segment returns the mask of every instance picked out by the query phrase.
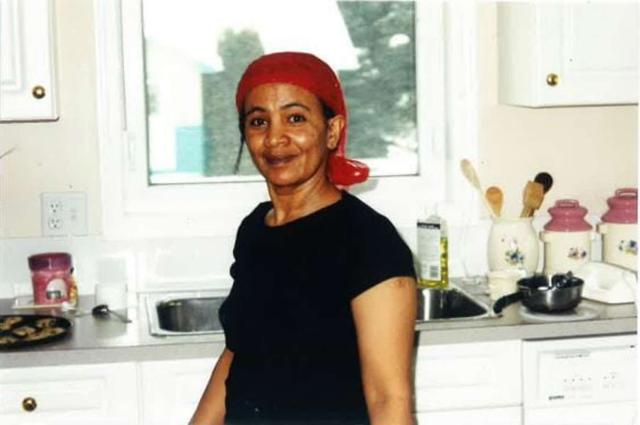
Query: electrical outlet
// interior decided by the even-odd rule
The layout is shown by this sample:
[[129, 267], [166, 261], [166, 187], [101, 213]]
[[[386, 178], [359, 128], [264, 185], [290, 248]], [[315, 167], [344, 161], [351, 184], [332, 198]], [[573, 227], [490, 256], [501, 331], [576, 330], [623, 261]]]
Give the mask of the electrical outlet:
[[41, 206], [42, 232], [44, 236], [86, 235], [88, 233], [87, 229], [86, 204], [86, 194], [83, 192], [60, 192], [56, 193], [41, 193]]

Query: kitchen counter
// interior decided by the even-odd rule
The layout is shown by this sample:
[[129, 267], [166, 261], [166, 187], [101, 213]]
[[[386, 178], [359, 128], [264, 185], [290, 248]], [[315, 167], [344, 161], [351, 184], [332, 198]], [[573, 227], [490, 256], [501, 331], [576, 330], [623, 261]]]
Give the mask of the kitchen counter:
[[[150, 336], [145, 303], [140, 301], [137, 308], [129, 309], [128, 314], [133, 323], [125, 324], [115, 319], [95, 318], [89, 314], [76, 317], [68, 314], [62, 314], [74, 323], [72, 335], [67, 339], [36, 347], [0, 352], [0, 367], [7, 368], [68, 364], [80, 364], [210, 357], [216, 357], [224, 348], [224, 334], [216, 334], [158, 337]], [[464, 343], [520, 339], [539, 339], [605, 335], [637, 332], [636, 308], [633, 303], [613, 305], [584, 300], [579, 307], [598, 312], [596, 317], [587, 320], [571, 321], [542, 321], [523, 318], [520, 304], [516, 303], [506, 308], [501, 317], [489, 317], [478, 319], [449, 319], [416, 323], [417, 343], [421, 345]], [[457, 282], [459, 287], [482, 303], [490, 304], [484, 284], [465, 285]], [[12, 310], [13, 299], [0, 299], [0, 314], [31, 314], [34, 310]], [[90, 310], [93, 305], [93, 297], [80, 297], [79, 311]], [[40, 314], [60, 314], [58, 310], [38, 309]]]

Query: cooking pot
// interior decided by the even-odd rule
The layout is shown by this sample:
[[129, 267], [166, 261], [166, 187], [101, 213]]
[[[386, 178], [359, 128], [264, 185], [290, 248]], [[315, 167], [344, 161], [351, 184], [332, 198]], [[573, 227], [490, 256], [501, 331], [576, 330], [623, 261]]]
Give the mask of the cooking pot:
[[493, 309], [496, 314], [500, 314], [505, 307], [511, 304], [519, 301], [530, 310], [536, 312], [548, 313], [565, 311], [575, 308], [580, 302], [582, 298], [582, 291], [584, 284], [583, 280], [574, 276], [571, 272], [564, 274], [556, 274], [552, 276], [551, 283], [546, 275], [537, 274], [531, 277], [520, 279], [517, 283], [518, 292], [499, 298], [494, 304]]

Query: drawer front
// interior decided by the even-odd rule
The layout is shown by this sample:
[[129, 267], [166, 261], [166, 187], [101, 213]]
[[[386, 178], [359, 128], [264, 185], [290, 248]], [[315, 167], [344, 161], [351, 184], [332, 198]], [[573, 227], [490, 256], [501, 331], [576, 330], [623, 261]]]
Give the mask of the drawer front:
[[143, 424], [148, 425], [156, 425], [187, 423], [194, 412], [198, 402], [207, 384], [217, 360], [215, 357], [207, 358], [158, 361], [150, 361], [141, 363], [143, 400]]
[[137, 376], [135, 363], [116, 363], [111, 364], [68, 366], [42, 367], [8, 369], [0, 370], [0, 422], [5, 423], [68, 423], [80, 423], [88, 421], [94, 423], [107, 422], [108, 417], [110, 423], [137, 423]]
[[521, 391], [521, 341], [503, 341], [484, 343], [418, 346], [415, 370], [415, 402], [417, 412], [461, 408], [520, 405], [522, 400]]

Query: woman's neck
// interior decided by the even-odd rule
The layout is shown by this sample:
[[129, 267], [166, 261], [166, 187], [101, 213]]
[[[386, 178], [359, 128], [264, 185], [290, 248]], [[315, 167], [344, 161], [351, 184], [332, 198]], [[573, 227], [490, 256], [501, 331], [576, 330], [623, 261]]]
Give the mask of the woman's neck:
[[273, 206], [272, 210], [268, 212], [265, 221], [268, 226], [279, 226], [303, 217], [334, 203], [340, 200], [342, 196], [341, 191], [327, 180], [325, 180], [312, 185], [307, 185], [293, 189], [269, 187], [269, 193]]

